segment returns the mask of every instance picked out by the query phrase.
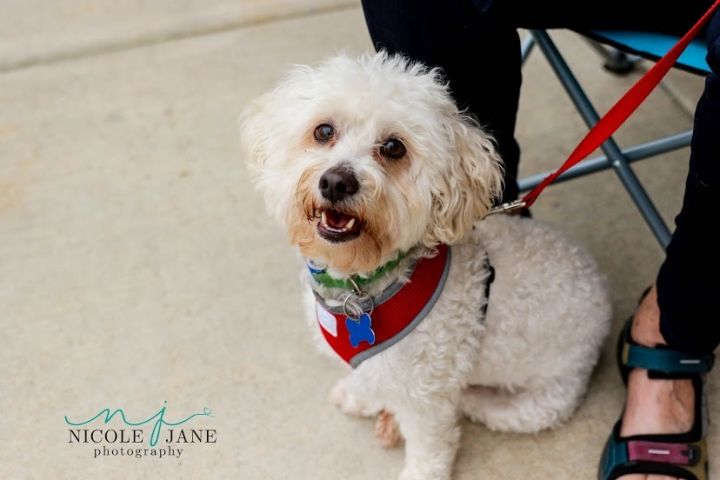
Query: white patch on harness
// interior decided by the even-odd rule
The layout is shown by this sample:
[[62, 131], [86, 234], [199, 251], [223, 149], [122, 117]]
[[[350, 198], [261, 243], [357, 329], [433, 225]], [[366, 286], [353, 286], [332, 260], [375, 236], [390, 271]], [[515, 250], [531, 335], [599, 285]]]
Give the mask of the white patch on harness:
[[322, 328], [333, 336], [337, 338], [337, 324], [336, 317], [325, 309], [316, 301], [316, 309], [317, 317], [318, 321]]

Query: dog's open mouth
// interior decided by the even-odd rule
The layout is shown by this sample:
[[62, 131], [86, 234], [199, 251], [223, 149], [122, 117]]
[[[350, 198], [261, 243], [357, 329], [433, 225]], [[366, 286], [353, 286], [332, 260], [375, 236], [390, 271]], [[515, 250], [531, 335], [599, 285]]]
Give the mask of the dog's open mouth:
[[326, 209], [321, 212], [320, 220], [317, 225], [317, 230], [320, 236], [329, 241], [336, 243], [351, 240], [359, 236], [362, 230], [362, 223], [361, 219], [352, 215], [332, 209]]

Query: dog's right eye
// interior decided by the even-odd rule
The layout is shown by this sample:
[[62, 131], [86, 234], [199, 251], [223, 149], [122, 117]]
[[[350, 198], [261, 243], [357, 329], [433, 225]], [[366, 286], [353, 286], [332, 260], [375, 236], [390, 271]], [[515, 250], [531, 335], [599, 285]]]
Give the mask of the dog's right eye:
[[334, 135], [334, 129], [332, 125], [328, 124], [321, 124], [315, 128], [314, 133], [314, 138], [320, 143], [326, 143], [331, 140]]

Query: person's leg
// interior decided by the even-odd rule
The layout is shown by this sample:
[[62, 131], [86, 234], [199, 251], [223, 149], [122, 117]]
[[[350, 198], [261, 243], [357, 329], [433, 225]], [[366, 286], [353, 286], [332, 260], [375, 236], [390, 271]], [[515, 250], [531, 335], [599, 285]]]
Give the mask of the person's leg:
[[667, 257], [661, 268], [657, 279], [658, 301], [660, 311], [662, 334], [669, 346], [678, 350], [696, 354], [711, 353], [720, 344], [720, 324], [715, 317], [717, 305], [714, 296], [720, 286], [720, 276], [717, 271], [720, 264], [720, 245], [716, 236], [710, 232], [713, 220], [718, 218], [716, 205], [720, 192], [720, 138], [717, 133], [720, 122], [720, 14], [716, 14], [706, 33], [708, 44], [708, 62], [714, 72], [707, 77], [704, 92], [697, 106], [691, 149], [690, 164], [682, 210], [676, 219], [676, 228], [668, 248]]

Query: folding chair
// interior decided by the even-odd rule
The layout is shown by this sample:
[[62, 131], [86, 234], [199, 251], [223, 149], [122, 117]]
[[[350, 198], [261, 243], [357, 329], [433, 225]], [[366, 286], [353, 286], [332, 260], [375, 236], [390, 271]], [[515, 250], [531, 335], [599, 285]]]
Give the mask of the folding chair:
[[[692, 129], [645, 143], [621, 149], [612, 137], [601, 146], [605, 155], [585, 160], [560, 176], [555, 182], [568, 180], [611, 168], [615, 171], [623, 185], [662, 247], [666, 248], [670, 240], [671, 233], [645, 189], [631, 168], [630, 163], [691, 145]], [[599, 120], [598, 113], [547, 32], [543, 30], [532, 30], [522, 45], [522, 60], [526, 59], [535, 44], [539, 47], [589, 129]], [[621, 51], [653, 60], [659, 59], [674, 45], [678, 38], [663, 34], [629, 31], [595, 31], [580, 33], [592, 41], [608, 45]], [[697, 74], [706, 75], [711, 71], [705, 60], [707, 48], [704, 40], [695, 40], [681, 56], [675, 67]], [[550, 172], [520, 178], [519, 183], [521, 192], [530, 190], [542, 181]], [[614, 55], [609, 69], [617, 72], [628, 71], [627, 59]]]

